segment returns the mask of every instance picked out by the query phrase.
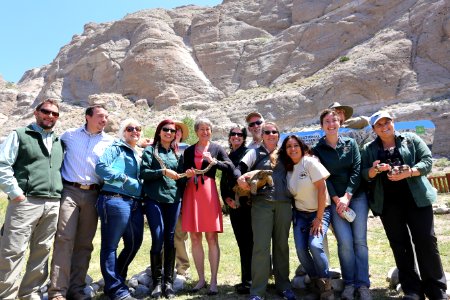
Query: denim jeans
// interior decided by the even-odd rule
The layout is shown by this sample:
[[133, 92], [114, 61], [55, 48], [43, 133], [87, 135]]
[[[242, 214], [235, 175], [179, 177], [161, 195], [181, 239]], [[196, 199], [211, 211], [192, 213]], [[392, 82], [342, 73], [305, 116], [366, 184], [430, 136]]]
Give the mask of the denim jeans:
[[338, 254], [341, 267], [342, 276], [344, 280], [344, 285], [352, 285], [356, 288], [363, 286], [370, 288], [368, 260], [367, 234], [368, 202], [365, 192], [360, 192], [352, 197], [350, 203], [350, 207], [356, 214], [355, 220], [351, 223], [339, 216], [336, 210], [336, 206], [334, 202], [332, 203], [331, 214], [332, 225], [334, 229], [334, 233], [338, 243]]
[[[135, 256], [142, 243], [144, 222], [141, 202], [130, 198], [114, 197], [100, 194], [97, 204], [97, 209], [101, 223], [101, 241], [100, 262], [101, 270], [105, 283], [104, 292], [112, 299], [119, 299], [128, 295], [129, 290], [125, 283], [128, 267]], [[124, 247], [118, 258], [117, 256], [117, 250], [119, 242], [122, 237]]]
[[144, 208], [151, 232], [152, 244], [150, 252], [153, 254], [160, 254], [164, 245], [166, 249], [174, 248], [174, 239], [175, 229], [179, 214], [181, 205], [181, 202], [173, 203], [162, 203], [145, 197], [145, 204]]
[[311, 212], [311, 213], [294, 210], [293, 218], [294, 222], [293, 231], [296, 249], [299, 260], [307, 273], [311, 278], [315, 277], [322, 278], [329, 278], [329, 262], [323, 248], [323, 241], [328, 229], [330, 221], [330, 206], [325, 208], [322, 220], [322, 226], [323, 234], [317, 236], [309, 234], [312, 223], [318, 212]]

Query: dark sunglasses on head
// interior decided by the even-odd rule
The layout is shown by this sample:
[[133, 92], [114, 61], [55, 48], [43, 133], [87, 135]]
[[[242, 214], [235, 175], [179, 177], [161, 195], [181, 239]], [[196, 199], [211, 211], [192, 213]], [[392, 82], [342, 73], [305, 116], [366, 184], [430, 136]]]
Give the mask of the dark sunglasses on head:
[[126, 129], [127, 132], [131, 132], [135, 131], [137, 132], [141, 132], [142, 129], [141, 126], [137, 126], [135, 127], [131, 126], [127, 126]]
[[59, 117], [59, 112], [57, 112], [51, 111], [43, 108], [42, 107], [39, 111], [44, 114], [50, 116]]
[[234, 136], [243, 137], [243, 133], [233, 132], [232, 131], [229, 135], [230, 137]]
[[163, 131], [165, 132], [176, 133], [177, 130], [176, 129], [168, 128], [163, 127], [162, 130]]
[[271, 134], [275, 134], [273, 135], [280, 133], [278, 131], [274, 130], [264, 130], [263, 133], [267, 135]]
[[254, 127], [255, 125], [259, 125], [258, 126], [262, 124], [264, 122], [260, 120], [257, 121], [249, 123], [248, 124], [249, 127]]

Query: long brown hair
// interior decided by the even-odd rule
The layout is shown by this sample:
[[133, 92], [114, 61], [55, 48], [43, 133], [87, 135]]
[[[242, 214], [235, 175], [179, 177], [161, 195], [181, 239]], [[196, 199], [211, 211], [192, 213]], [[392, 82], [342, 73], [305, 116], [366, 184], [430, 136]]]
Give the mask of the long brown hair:
[[293, 139], [297, 141], [300, 147], [302, 153], [302, 157], [309, 154], [312, 154], [310, 149], [308, 145], [300, 138], [296, 135], [289, 135], [284, 139], [282, 144], [278, 152], [280, 162], [284, 164], [286, 171], [292, 171], [293, 169], [294, 164], [292, 160], [287, 153], [286, 149], [287, 143], [290, 139]]

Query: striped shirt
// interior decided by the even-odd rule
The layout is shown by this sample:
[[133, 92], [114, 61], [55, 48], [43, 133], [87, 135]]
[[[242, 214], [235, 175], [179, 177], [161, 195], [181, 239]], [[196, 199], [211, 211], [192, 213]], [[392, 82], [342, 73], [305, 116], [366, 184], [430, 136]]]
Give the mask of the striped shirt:
[[65, 155], [61, 172], [63, 179], [70, 182], [73, 182], [85, 185], [100, 184], [102, 180], [98, 176], [95, 171], [95, 167], [99, 157], [103, 154], [105, 149], [111, 145], [114, 139], [113, 137], [103, 132], [92, 134], [88, 132], [84, 125], [82, 128], [70, 129], [62, 134], [61, 139], [65, 147]]

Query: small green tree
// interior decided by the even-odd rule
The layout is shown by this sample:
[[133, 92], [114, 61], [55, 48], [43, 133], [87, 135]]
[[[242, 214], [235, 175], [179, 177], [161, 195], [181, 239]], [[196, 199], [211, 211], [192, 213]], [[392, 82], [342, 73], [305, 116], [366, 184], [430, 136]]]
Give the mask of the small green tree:
[[186, 124], [189, 130], [189, 135], [186, 141], [183, 141], [186, 143], [190, 145], [192, 145], [196, 143], [198, 139], [195, 133], [194, 126], [195, 121], [191, 117], [187, 116], [182, 119], [182, 121], [185, 125]]

